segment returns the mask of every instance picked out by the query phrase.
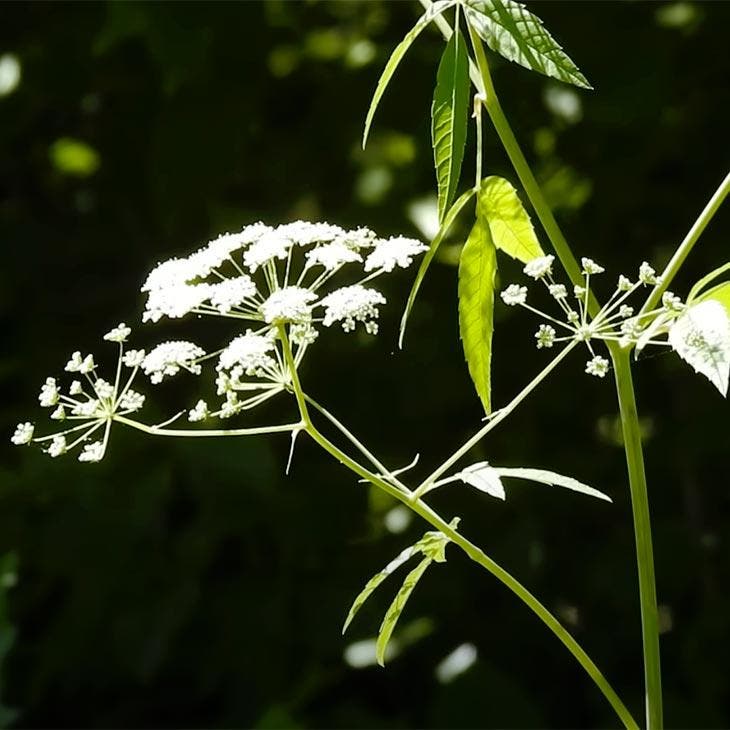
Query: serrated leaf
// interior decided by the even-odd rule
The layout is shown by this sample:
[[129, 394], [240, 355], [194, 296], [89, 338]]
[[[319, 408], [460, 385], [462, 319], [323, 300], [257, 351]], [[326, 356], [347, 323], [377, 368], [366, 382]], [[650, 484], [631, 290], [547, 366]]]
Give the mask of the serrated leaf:
[[375, 112], [383, 94], [402, 59], [412, 43], [427, 25], [446, 10], [456, 4], [457, 0], [436, 0], [425, 12], [394, 50], [389, 59], [381, 75], [372, 98], [368, 111], [364, 128], [362, 145], [364, 150], [366, 145], [369, 132]]
[[497, 268], [495, 247], [487, 223], [483, 216], [479, 216], [462, 250], [459, 265], [459, 284], [458, 288], [459, 310], [459, 326], [465, 357], [471, 377], [479, 397], [487, 414], [491, 412], [491, 355], [495, 282]]
[[730, 316], [730, 282], [723, 282], [710, 289], [697, 298], [697, 303], [711, 299], [719, 302], [724, 306], [729, 318]]
[[402, 349], [406, 325], [422, 282], [431, 263], [435, 256], [442, 241], [446, 237], [458, 215], [475, 193], [476, 189], [472, 188], [457, 199], [445, 217], [437, 234], [432, 241], [428, 251], [422, 259], [401, 320], [399, 338], [399, 348]]
[[691, 289], [687, 298], [687, 305], [692, 304], [698, 297], [701, 291], [712, 281], [717, 278], [730, 269], [730, 261], [712, 271], [697, 282]]
[[520, 3], [510, 0], [464, 0], [465, 13], [469, 23], [492, 50], [507, 59], [545, 75], [576, 86], [588, 89], [593, 88], [577, 67], [548, 32], [539, 18], [530, 12]]
[[376, 647], [376, 660], [380, 666], [384, 666], [386, 649], [398, 620], [414, 588], [432, 562], [432, 558], [426, 557], [406, 577], [398, 593], [388, 609], [380, 627]]
[[582, 483], [576, 479], [545, 470], [541, 469], [527, 468], [511, 468], [495, 467], [494, 470], [500, 477], [509, 477], [523, 479], [545, 484], [552, 486], [558, 486], [590, 496], [607, 501], [612, 502], [611, 498], [602, 492]]
[[718, 389], [723, 396], [727, 397], [728, 383], [730, 372], [730, 319], [723, 304], [713, 299], [708, 299], [687, 308], [669, 330], [669, 342], [678, 355], [692, 366], [695, 370], [706, 376]]
[[467, 133], [467, 126], [470, 98], [469, 60], [464, 37], [457, 27], [446, 45], [438, 68], [437, 79], [432, 105], [432, 140], [438, 191], [438, 203], [439, 223], [442, 222], [454, 198], [460, 175]]
[[513, 185], [505, 179], [497, 176], [489, 176], [480, 183], [479, 204], [480, 213], [486, 217], [495, 246], [509, 255], [524, 263], [545, 255], [538, 240], [528, 214], [521, 202]]
[[417, 543], [405, 549], [381, 571], [371, 578], [362, 591], [355, 599], [349, 611], [341, 632], [344, 634], [357, 613], [376, 588], [390, 575], [415, 554], [421, 551]]
[[499, 475], [495, 469], [490, 466], [488, 462], [484, 461], [473, 464], [454, 476], [467, 484], [498, 499], [505, 500], [505, 491]]

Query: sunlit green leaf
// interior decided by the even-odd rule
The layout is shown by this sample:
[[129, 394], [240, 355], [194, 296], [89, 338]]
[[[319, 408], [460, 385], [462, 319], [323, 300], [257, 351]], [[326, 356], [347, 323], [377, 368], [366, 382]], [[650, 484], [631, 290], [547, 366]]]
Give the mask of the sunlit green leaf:
[[708, 299], [691, 306], [679, 317], [669, 330], [669, 342], [678, 355], [694, 368], [696, 372], [702, 373], [715, 385], [723, 396], [727, 395], [730, 372], [730, 318], [722, 303], [713, 299]]
[[420, 265], [410, 293], [407, 302], [400, 324], [399, 347], [402, 348], [406, 325], [422, 282], [431, 263], [436, 254], [441, 243], [450, 230], [458, 215], [476, 192], [473, 187], [457, 199], [445, 217], [437, 234], [433, 240], [428, 251], [423, 258]]
[[530, 468], [511, 468], [495, 467], [494, 470], [499, 476], [516, 478], [528, 480], [552, 486], [558, 486], [590, 496], [607, 501], [612, 502], [611, 498], [607, 495], [571, 477], [564, 476], [547, 470]]
[[381, 571], [371, 578], [362, 591], [355, 599], [345, 621], [342, 632], [344, 634], [357, 613], [362, 606], [373, 592], [384, 580], [415, 554], [420, 551], [417, 543], [405, 549]]
[[463, 345], [465, 357], [472, 380], [486, 413], [491, 412], [491, 355], [495, 282], [497, 268], [496, 259], [496, 250], [485, 218], [479, 215], [475, 224], [462, 251], [459, 266], [459, 285], [458, 289], [460, 334]]
[[701, 295], [696, 301], [700, 302], [709, 300], [713, 300], [718, 302], [724, 306], [729, 318], [730, 316], [730, 282], [724, 282], [711, 288]]
[[510, 182], [498, 176], [491, 176], [484, 179], [480, 184], [479, 203], [480, 213], [486, 217], [494, 244], [500, 250], [524, 263], [545, 255], [540, 245], [529, 217], [517, 194], [517, 192]]
[[383, 94], [403, 57], [414, 40], [431, 21], [446, 10], [456, 4], [457, 0], [436, 0], [419, 19], [414, 26], [394, 50], [385, 66], [373, 95], [367, 115], [363, 135], [363, 149], [366, 145], [368, 136], [374, 115]]
[[432, 106], [432, 138], [434, 158], [438, 189], [439, 224], [442, 222], [454, 198], [460, 175], [466, 139], [470, 95], [469, 60], [465, 40], [458, 28], [452, 35], [444, 50], [438, 70], [436, 86]]
[[376, 647], [376, 658], [379, 665], [384, 666], [387, 646], [397, 622], [414, 588], [433, 560], [429, 557], [425, 557], [418, 566], [407, 575], [401, 588], [388, 609], [380, 627]]
[[687, 298], [687, 304], [693, 303], [699, 296], [703, 289], [720, 276], [730, 270], [730, 261], [717, 268], [706, 275], [695, 284], [690, 291]]
[[465, 13], [469, 23], [492, 50], [509, 60], [548, 76], [579, 87], [590, 89], [591, 85], [571, 60], [544, 27], [542, 21], [519, 3], [512, 0], [464, 0]]
[[505, 491], [499, 475], [496, 470], [485, 461], [476, 463], [459, 472], [454, 476], [467, 484], [489, 495], [505, 501]]

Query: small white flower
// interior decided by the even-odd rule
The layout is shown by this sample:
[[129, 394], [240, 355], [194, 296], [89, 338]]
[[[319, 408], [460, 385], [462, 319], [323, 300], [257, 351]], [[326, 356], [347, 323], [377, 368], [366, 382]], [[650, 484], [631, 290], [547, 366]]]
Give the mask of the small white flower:
[[678, 313], [683, 311], [684, 307], [680, 298], [667, 290], [662, 297], [662, 304], [667, 311]]
[[65, 410], [64, 406], [60, 403], [50, 416], [51, 420], [57, 420], [61, 421], [65, 420], [66, 416]]
[[375, 270], [382, 270], [386, 272], [392, 272], [396, 266], [407, 268], [411, 265], [413, 257], [428, 250], [427, 246], [416, 240], [399, 236], [388, 239], [378, 240], [374, 248], [365, 260], [364, 271], [369, 272]]
[[553, 298], [557, 300], [561, 300], [567, 298], [567, 290], [564, 284], [552, 284], [548, 286], [549, 292]]
[[583, 257], [581, 260], [583, 272], [586, 275], [593, 275], [603, 273], [606, 269], [589, 258]]
[[59, 392], [55, 378], [48, 377], [41, 389], [39, 396], [40, 405], [44, 407], [51, 407], [57, 405], [59, 398]]
[[114, 395], [114, 386], [108, 382], [100, 378], [95, 381], [94, 388], [98, 397], [103, 400], [112, 398]]
[[622, 335], [630, 340], [633, 340], [638, 338], [643, 330], [643, 325], [636, 319], [628, 319], [622, 323], [620, 328]]
[[138, 367], [141, 365], [145, 357], [145, 350], [130, 350], [124, 354], [123, 359], [123, 364], [126, 366], [131, 368]]
[[83, 393], [83, 388], [81, 382], [77, 380], [73, 380], [71, 384], [69, 390], [69, 395], [74, 396], [79, 395]]
[[95, 366], [93, 355], [89, 353], [84, 359], [79, 368], [79, 373], [86, 374], [90, 373], [94, 370]]
[[641, 263], [638, 276], [640, 282], [645, 285], [656, 285], [659, 280], [654, 269], [646, 262]]
[[307, 266], [321, 265], [328, 271], [333, 271], [339, 268], [346, 263], [362, 261], [362, 257], [357, 251], [339, 240], [319, 246], [306, 253]]
[[198, 422], [203, 420], [209, 416], [209, 410], [206, 401], [201, 399], [197, 403], [194, 408], [189, 411], [188, 416], [188, 420], [191, 422]]
[[82, 366], [83, 360], [79, 351], [75, 351], [71, 356], [65, 367], [65, 371], [70, 372], [78, 372]]
[[535, 334], [538, 349], [554, 347], [553, 346], [556, 335], [555, 329], [549, 325], [541, 324], [538, 330]]
[[121, 343], [126, 341], [128, 337], [131, 333], [131, 329], [123, 323], [120, 323], [119, 325], [108, 332], [103, 336], [103, 340]]
[[596, 356], [587, 362], [585, 370], [586, 373], [603, 379], [609, 370], [609, 361], [605, 358], [600, 356]]
[[141, 409], [145, 400], [145, 396], [129, 388], [120, 399], [119, 404], [119, 408], [126, 411], [137, 411]]
[[24, 445], [28, 444], [32, 441], [34, 430], [34, 425], [29, 422], [24, 422], [18, 424], [12, 437], [11, 438], [11, 442], [16, 445]]
[[500, 296], [506, 305], [512, 306], [525, 304], [527, 295], [527, 286], [520, 286], [516, 284], [510, 284], [505, 290], [501, 292]]
[[255, 375], [260, 377], [264, 375], [266, 370], [272, 371], [276, 366], [276, 360], [269, 353], [275, 350], [275, 344], [271, 336], [260, 335], [248, 330], [245, 334], [237, 337], [221, 352], [217, 370], [229, 370], [237, 365], [241, 366], [247, 375], [251, 376]]
[[103, 458], [105, 449], [103, 441], [97, 441], [86, 445], [84, 447], [78, 458], [79, 462], [85, 462], [90, 463], [99, 462]]
[[306, 221], [299, 220], [291, 223], [279, 225], [276, 230], [279, 235], [301, 246], [307, 246], [319, 242], [329, 242], [340, 236], [344, 233], [343, 229], [337, 226], [321, 222], [314, 223]]
[[573, 289], [574, 295], [577, 299], [579, 299], [583, 298], [586, 292], [586, 288], [584, 286], [578, 285], [574, 285]]
[[307, 322], [311, 320], [311, 304], [317, 297], [315, 293], [305, 288], [294, 286], [289, 286], [272, 293], [260, 307], [265, 322], [276, 324], [290, 322]]
[[210, 285], [205, 283], [196, 284], [180, 283], [174, 283], [167, 286], [152, 289], [149, 293], [142, 322], [151, 321], [156, 323], [164, 316], [171, 318], [180, 318], [199, 308], [210, 296]]
[[536, 280], [552, 273], [552, 265], [554, 261], [554, 255], [548, 255], [541, 257], [537, 257], [526, 264], [523, 270], [526, 275]]
[[67, 447], [66, 439], [64, 435], [56, 435], [53, 439], [47, 451], [47, 452], [51, 457], [55, 458], [66, 453]]
[[379, 311], [376, 305], [386, 303], [386, 299], [379, 291], [359, 285], [353, 285], [336, 290], [321, 300], [318, 305], [325, 308], [323, 323], [327, 328], [336, 322], [341, 322], [344, 332], [354, 331], [357, 322], [363, 323], [368, 333], [373, 334], [377, 331], [375, 321], [379, 315]]
[[580, 316], [576, 311], [572, 310], [567, 313], [567, 320], [570, 324], [576, 326], [580, 321]]
[[617, 287], [618, 291], [622, 292], [626, 292], [632, 290], [633, 284], [625, 275], [620, 275], [618, 280]]
[[256, 287], [252, 279], [246, 275], [222, 281], [209, 287], [211, 305], [217, 309], [222, 314], [227, 314], [234, 307], [239, 305], [256, 294]]
[[292, 342], [300, 346], [312, 344], [317, 338], [320, 333], [309, 323], [297, 323], [290, 326], [289, 336]]
[[634, 308], [626, 304], [620, 306], [618, 314], [623, 319], [630, 317], [634, 314]]
[[75, 415], [90, 418], [96, 416], [102, 415], [103, 411], [100, 402], [95, 399], [90, 399], [74, 406], [71, 411], [72, 415]]
[[194, 343], [186, 341], [171, 341], [159, 344], [144, 357], [141, 366], [145, 374], [149, 376], [152, 383], [157, 384], [161, 382], [165, 376], [171, 376], [177, 374], [182, 367], [194, 374], [200, 374], [201, 368], [199, 364], [195, 363], [196, 359], [205, 355], [205, 351]]
[[250, 246], [245, 252], [243, 258], [245, 266], [253, 272], [266, 263], [275, 259], [285, 259], [292, 245], [292, 240], [278, 231], [272, 230], [267, 232], [257, 241]]

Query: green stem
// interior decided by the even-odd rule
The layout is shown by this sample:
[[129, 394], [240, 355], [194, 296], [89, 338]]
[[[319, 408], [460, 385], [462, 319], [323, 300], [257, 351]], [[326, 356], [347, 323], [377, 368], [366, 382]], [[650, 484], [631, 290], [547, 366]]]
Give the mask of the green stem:
[[663, 272], [658, 283], [653, 290], [640, 311], [640, 315], [653, 309], [657, 306], [662, 296], [676, 275], [702, 233], [711, 220], [730, 191], [730, 172], [724, 179], [716, 191], [692, 226]]
[[257, 435], [302, 430], [306, 424], [302, 422], [281, 425], [233, 429], [217, 429], [213, 430], [195, 429], [170, 429], [152, 426], [138, 422], [123, 416], [115, 415], [112, 420], [151, 435], [181, 437], [209, 437]]
[[[280, 326], [279, 331], [282, 338], [284, 356], [291, 373], [293, 387], [302, 418], [306, 425], [304, 429], [320, 447], [353, 472], [407, 506], [460, 547], [469, 557], [488, 571], [521, 599], [547, 626], [575, 657], [609, 702], [626, 728], [638, 730], [638, 725], [604, 676], [583, 649], [552, 613], [524, 586], [508, 572], [462, 535], [455, 530], [431, 508], [421, 500], [412, 500], [410, 493], [401, 490], [365, 468], [327, 439], [311, 422], [306, 406], [308, 398], [305, 394], [300, 383], [285, 329]], [[354, 436], [347, 431], [348, 439], [359, 444]], [[334, 418], [335, 425], [340, 423]]]
[[621, 417], [624, 446], [628, 468], [636, 547], [639, 587], [646, 697], [647, 730], [660, 730], [663, 726], [659, 631], [654, 563], [647, 488], [639, 422], [632, 379], [629, 350], [613, 346], [611, 350]]

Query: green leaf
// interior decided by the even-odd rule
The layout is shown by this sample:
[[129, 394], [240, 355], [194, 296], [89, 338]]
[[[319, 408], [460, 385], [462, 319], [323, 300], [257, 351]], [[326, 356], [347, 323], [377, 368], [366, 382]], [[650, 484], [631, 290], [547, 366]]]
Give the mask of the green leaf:
[[493, 328], [493, 315], [496, 269], [496, 249], [486, 219], [480, 214], [462, 250], [459, 265], [459, 284], [458, 288], [459, 308], [459, 326], [465, 357], [472, 380], [486, 413], [491, 412], [491, 351]]
[[611, 498], [607, 495], [573, 478], [565, 476], [549, 471], [541, 469], [525, 468], [509, 468], [495, 467], [494, 470], [499, 476], [518, 478], [532, 481], [549, 485], [562, 487], [607, 501], [612, 502]]
[[459, 180], [465, 147], [470, 96], [469, 60], [464, 37], [457, 27], [444, 50], [437, 73], [437, 81], [432, 106], [432, 139], [438, 190], [438, 204], [439, 222], [441, 223], [453, 200]]
[[376, 647], [376, 658], [379, 665], [384, 666], [386, 649], [396, 624], [414, 588], [433, 560], [429, 557], [425, 557], [418, 566], [407, 575], [401, 588], [388, 609], [380, 627]]
[[724, 282], [713, 287], [703, 294], [697, 299], [697, 302], [712, 300], [716, 301], [723, 305], [727, 312], [729, 318], [730, 316], [730, 282]]
[[342, 632], [344, 634], [357, 613], [364, 603], [379, 585], [391, 574], [407, 561], [411, 557], [420, 551], [419, 542], [404, 550], [381, 571], [371, 578], [359, 595], [355, 599], [345, 621]]
[[706, 376], [720, 392], [723, 396], [727, 396], [728, 384], [730, 377], [730, 318], [722, 303], [712, 298], [689, 306], [669, 330], [669, 343], [679, 356], [699, 372]]
[[691, 289], [687, 298], [687, 305], [691, 304], [698, 296], [704, 287], [730, 269], [730, 262], [728, 262], [709, 273], [697, 282]]
[[427, 253], [422, 260], [409, 296], [400, 324], [399, 346], [402, 350], [406, 326], [422, 282], [431, 263], [436, 254], [441, 243], [450, 230], [458, 215], [477, 190], [472, 188], [457, 199], [445, 217], [438, 232], [434, 238]]
[[498, 176], [489, 176], [482, 181], [480, 186], [479, 201], [480, 213], [486, 217], [495, 246], [509, 255], [524, 263], [545, 255], [540, 245], [529, 217], [517, 194], [516, 190], [510, 182]]
[[446, 10], [456, 4], [457, 0], [436, 0], [419, 19], [414, 26], [394, 50], [384, 68], [372, 98], [366, 118], [362, 145], [365, 149], [369, 132], [375, 112], [382, 96], [397, 68], [400, 62], [414, 40], [431, 21]]
[[570, 84], [587, 89], [593, 88], [574, 63], [565, 53], [544, 27], [542, 21], [519, 3], [512, 0], [464, 0], [465, 13], [469, 23], [492, 50], [509, 60], [540, 73]]

